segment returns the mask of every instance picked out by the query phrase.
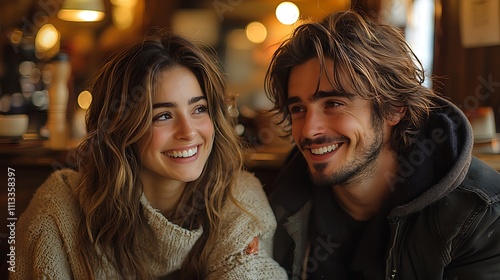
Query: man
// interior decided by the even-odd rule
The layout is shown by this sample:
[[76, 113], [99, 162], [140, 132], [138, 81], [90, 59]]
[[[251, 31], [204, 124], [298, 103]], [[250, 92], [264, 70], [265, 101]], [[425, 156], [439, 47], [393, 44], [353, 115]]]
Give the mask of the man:
[[274, 257], [288, 272], [291, 279], [500, 279], [500, 174], [471, 155], [473, 144], [472, 130], [463, 113], [454, 105], [423, 86], [424, 74], [420, 63], [411, 50], [399, 30], [363, 16], [353, 11], [334, 13], [322, 21], [301, 25], [275, 52], [266, 76], [266, 91], [296, 144], [296, 153], [292, 154], [278, 179], [270, 198], [278, 223], [274, 246]]

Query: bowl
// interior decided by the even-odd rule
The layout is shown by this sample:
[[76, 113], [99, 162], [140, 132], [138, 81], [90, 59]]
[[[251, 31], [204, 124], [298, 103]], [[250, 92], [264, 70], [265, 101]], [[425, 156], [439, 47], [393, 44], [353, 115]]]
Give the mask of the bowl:
[[21, 138], [26, 132], [28, 128], [29, 119], [27, 114], [15, 114], [13, 115], [0, 115], [0, 137]]

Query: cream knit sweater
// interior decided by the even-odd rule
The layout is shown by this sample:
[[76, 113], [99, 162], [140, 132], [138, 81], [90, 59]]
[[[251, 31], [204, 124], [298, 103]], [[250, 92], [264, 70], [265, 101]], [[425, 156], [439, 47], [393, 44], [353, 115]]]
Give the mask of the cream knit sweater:
[[[54, 172], [49, 178], [37, 191], [29, 206], [18, 221], [16, 232], [16, 263], [15, 272], [10, 272], [10, 279], [84, 279], [84, 270], [77, 254], [76, 228], [81, 217], [78, 210], [79, 205], [72, 194], [79, 181], [79, 174], [72, 170], [67, 169]], [[247, 172], [238, 174], [237, 185], [234, 189], [234, 195], [241, 204], [260, 221], [260, 226], [247, 214], [243, 212], [229, 200], [223, 206], [223, 215], [222, 234], [208, 261], [208, 279], [287, 279], [286, 272], [271, 257], [271, 243], [276, 226], [276, 222], [260, 183], [253, 175]], [[145, 264], [151, 273], [159, 278], [178, 270], [185, 257], [204, 229], [188, 230], [170, 222], [158, 211], [154, 209], [143, 194], [141, 200], [153, 239], [145, 241], [152, 256], [153, 262]], [[116, 279], [117, 275], [111, 266], [99, 266], [95, 260], [89, 260], [96, 265], [94, 272], [98, 279]], [[259, 249], [257, 253], [248, 254], [244, 251], [255, 236], [259, 237]]]

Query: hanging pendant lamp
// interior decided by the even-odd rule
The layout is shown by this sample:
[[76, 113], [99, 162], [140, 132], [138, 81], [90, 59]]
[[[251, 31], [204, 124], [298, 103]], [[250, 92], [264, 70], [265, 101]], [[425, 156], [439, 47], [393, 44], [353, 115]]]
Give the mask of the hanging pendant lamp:
[[105, 11], [104, 6], [102, 0], [65, 0], [62, 6], [57, 15], [60, 19], [68, 21], [88, 22], [99, 21], [103, 19], [105, 15]]

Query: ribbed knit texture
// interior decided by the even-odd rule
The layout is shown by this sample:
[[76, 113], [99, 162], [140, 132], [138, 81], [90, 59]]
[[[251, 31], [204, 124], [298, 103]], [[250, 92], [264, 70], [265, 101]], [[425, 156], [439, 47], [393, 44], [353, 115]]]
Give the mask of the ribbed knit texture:
[[[10, 279], [85, 279], [83, 263], [77, 253], [77, 228], [80, 217], [79, 206], [72, 193], [79, 182], [79, 173], [69, 169], [54, 172], [49, 178], [37, 191], [29, 206], [19, 219], [16, 230], [16, 272], [10, 274]], [[276, 226], [276, 222], [260, 183], [253, 175], [243, 171], [238, 177], [234, 192], [236, 198], [248, 212], [257, 218], [259, 223], [228, 200], [223, 207], [223, 219], [221, 235], [208, 260], [208, 279], [287, 279], [286, 273], [271, 257], [271, 242]], [[143, 194], [141, 201], [153, 240], [147, 240], [148, 250], [152, 256], [152, 261], [145, 264], [150, 272], [157, 277], [164, 276], [179, 269], [182, 262], [197, 239], [201, 236], [204, 229], [188, 230], [170, 222], [158, 211], [152, 207]], [[114, 279], [117, 275], [112, 266], [101, 267], [96, 260], [89, 260], [96, 265], [94, 271], [98, 279]], [[245, 253], [246, 248], [255, 236], [259, 237], [259, 252], [250, 255]]]

